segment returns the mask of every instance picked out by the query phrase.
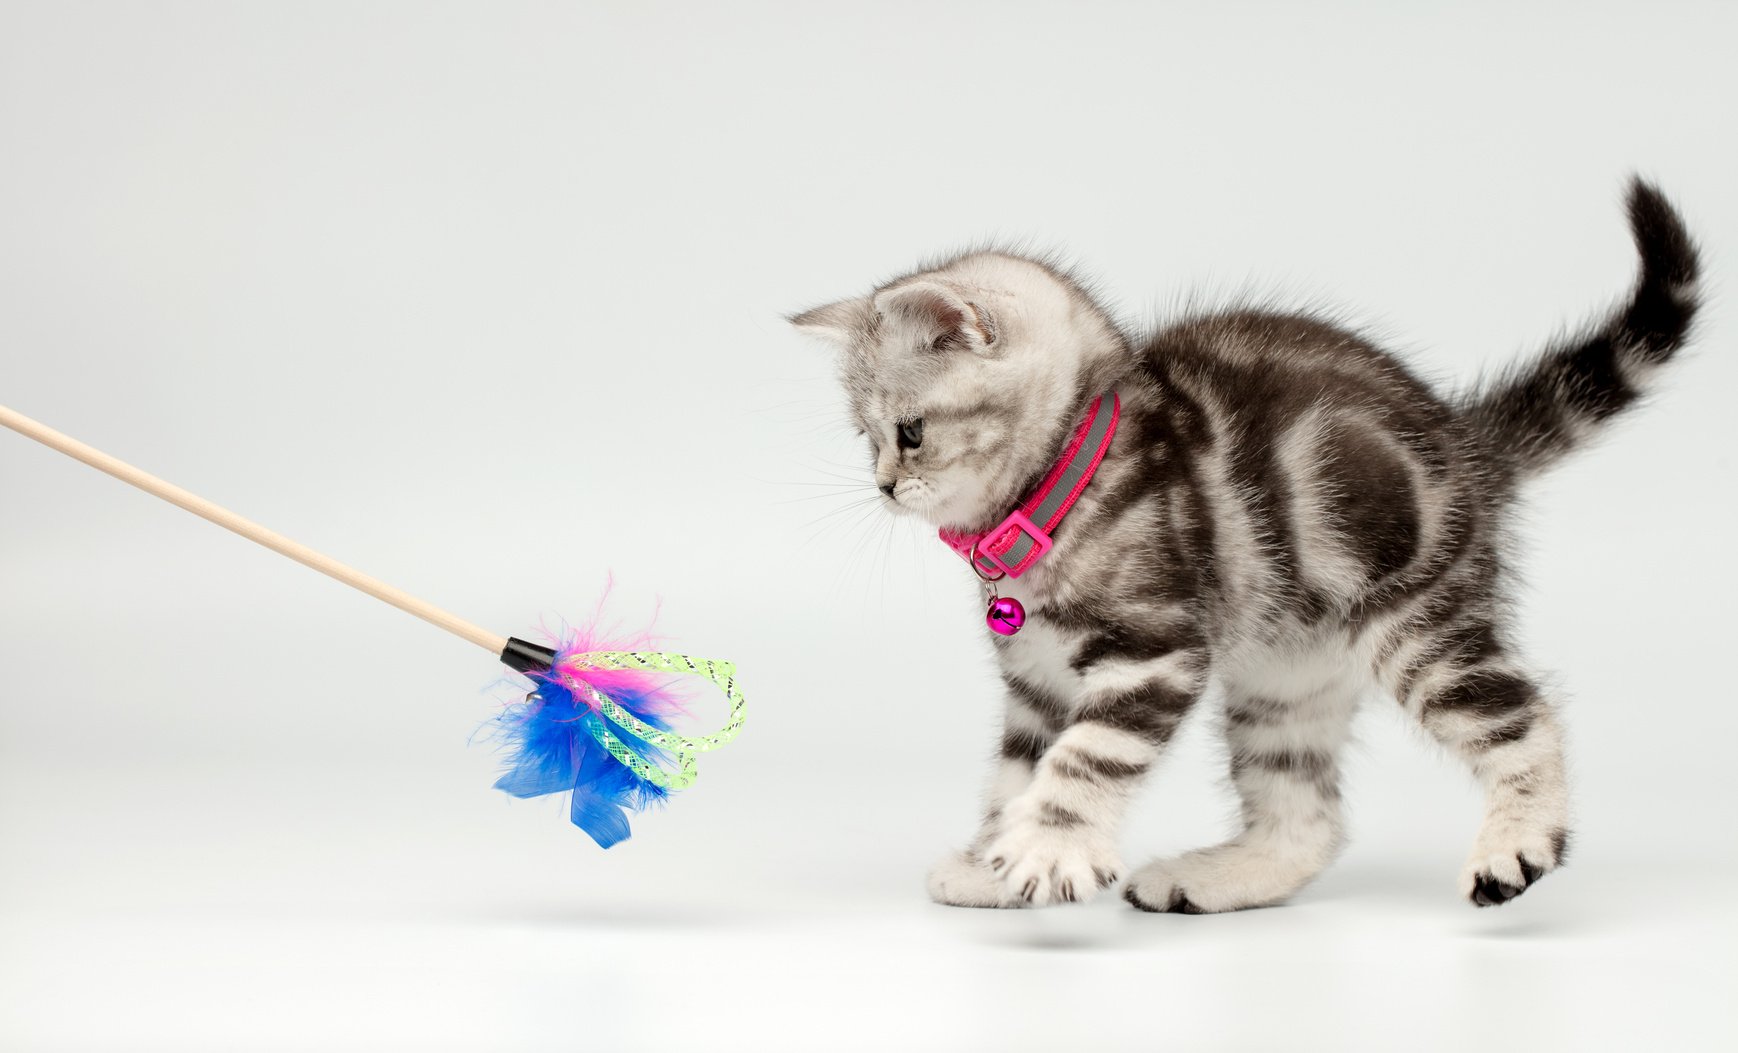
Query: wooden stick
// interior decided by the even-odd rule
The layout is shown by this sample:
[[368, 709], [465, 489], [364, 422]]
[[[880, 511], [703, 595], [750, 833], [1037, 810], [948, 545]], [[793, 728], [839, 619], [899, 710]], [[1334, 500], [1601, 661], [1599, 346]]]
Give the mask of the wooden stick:
[[0, 405], [0, 424], [315, 570], [426, 621], [500, 656], [508, 641], [458, 617], [193, 494], [7, 408]]

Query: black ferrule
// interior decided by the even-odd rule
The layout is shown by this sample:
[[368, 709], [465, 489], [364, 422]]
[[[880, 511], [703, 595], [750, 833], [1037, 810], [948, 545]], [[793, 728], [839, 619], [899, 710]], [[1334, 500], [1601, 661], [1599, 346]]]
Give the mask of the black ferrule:
[[526, 674], [545, 672], [550, 668], [555, 658], [555, 650], [516, 638], [509, 638], [499, 657], [501, 662], [518, 672]]

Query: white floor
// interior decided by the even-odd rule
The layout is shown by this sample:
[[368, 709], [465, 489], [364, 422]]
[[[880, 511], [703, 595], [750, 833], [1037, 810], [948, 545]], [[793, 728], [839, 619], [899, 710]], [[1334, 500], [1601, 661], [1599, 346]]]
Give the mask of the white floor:
[[0, 905], [0, 1047], [7, 1050], [462, 1049], [1464, 1049], [1734, 1049], [1738, 926], [1728, 861], [1586, 850], [1574, 864], [1504, 909], [1476, 911], [1453, 898], [1454, 829], [1440, 831], [1441, 851], [1355, 844], [1345, 860], [1291, 906], [1220, 917], [1141, 916], [1116, 899], [1041, 912], [956, 911], [927, 904], [918, 886], [929, 821], [902, 840], [903, 805], [824, 822], [814, 801], [781, 805], [795, 837], [759, 825], [772, 816], [750, 805], [751, 834], [731, 830], [732, 779], [639, 824], [638, 838], [604, 856], [539, 805], [511, 805], [454, 782], [421, 787], [345, 764], [244, 773], [191, 762], [176, 772], [141, 767], [61, 780], [29, 765], [7, 765], [2, 790], [6, 860]]
[[[1655, 699], [1649, 664], [1558, 617], [1547, 641], [1583, 687], [1567, 708], [1577, 791], [1577, 843], [1571, 864], [1510, 905], [1480, 912], [1458, 900], [1453, 883], [1480, 816], [1472, 780], [1380, 702], [1362, 714], [1346, 765], [1351, 844], [1341, 861], [1290, 906], [1213, 918], [1138, 914], [1116, 898], [1035, 913], [959, 911], [930, 905], [921, 892], [926, 866], [969, 834], [997, 705], [983, 669], [949, 661], [921, 674], [921, 690], [889, 695], [896, 671], [847, 678], [836, 671], [856, 643], [774, 650], [792, 632], [771, 614], [716, 624], [721, 647], [751, 670], [751, 728], [725, 751], [703, 757], [700, 782], [665, 810], [638, 818], [633, 839], [605, 853], [572, 828], [555, 800], [516, 802], [489, 788], [498, 760], [467, 736], [488, 711], [488, 662], [370, 604], [347, 604], [326, 620], [267, 606], [230, 620], [181, 611], [139, 623], [149, 599], [107, 584], [112, 617], [80, 613], [20, 561], [12, 578], [48, 601], [0, 621], [6, 703], [0, 710], [0, 1051], [70, 1050], [954, 1049], [1690, 1050], [1738, 1048], [1738, 914], [1729, 753], [1738, 713], [1720, 706], [1713, 642], [1678, 636], [1646, 654], [1704, 693]], [[1190, 721], [1130, 816], [1123, 847], [1128, 864], [1214, 841], [1232, 808], [1210, 712]], [[1651, 705], [1696, 718], [1646, 720]], [[383, 670], [378, 654], [415, 656]], [[234, 609], [222, 596], [198, 610]]]

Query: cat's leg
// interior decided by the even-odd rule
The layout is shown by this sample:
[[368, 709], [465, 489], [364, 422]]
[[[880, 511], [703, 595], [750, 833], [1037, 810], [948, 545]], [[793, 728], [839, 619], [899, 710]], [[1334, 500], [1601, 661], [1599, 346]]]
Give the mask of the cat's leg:
[[1423, 650], [1438, 657], [1390, 668], [1387, 679], [1398, 701], [1441, 743], [1465, 760], [1485, 789], [1485, 819], [1459, 879], [1459, 893], [1480, 907], [1505, 903], [1564, 862], [1569, 838], [1569, 808], [1561, 729], [1552, 702], [1535, 680], [1506, 653], [1488, 624], [1443, 629]]
[[932, 901], [946, 905], [968, 907], [1018, 907], [1026, 904], [1010, 894], [983, 854], [983, 849], [1000, 833], [1006, 805], [1031, 785], [1036, 766], [1063, 726], [1063, 712], [1060, 702], [1017, 679], [1007, 678], [1006, 710], [998, 757], [986, 793], [984, 816], [978, 834], [966, 849], [951, 854], [929, 871], [927, 889]]
[[981, 851], [982, 857], [1001, 881], [1004, 895], [1022, 904], [1039, 905], [1087, 900], [1119, 879], [1121, 867], [1117, 838], [1129, 798], [1198, 697], [1205, 681], [1207, 657], [1201, 648], [1174, 649], [1155, 655], [1108, 651], [1089, 640], [1075, 660], [1077, 702], [1067, 712], [1068, 723], [1037, 760], [1029, 786], [1006, 802], [993, 837]]
[[1226, 728], [1232, 779], [1241, 800], [1242, 832], [1223, 844], [1146, 864], [1131, 875], [1124, 897], [1136, 907], [1150, 912], [1215, 913], [1274, 904], [1289, 898], [1328, 865], [1341, 845], [1343, 835], [1338, 757], [1349, 735], [1350, 722], [1367, 682], [1348, 677], [1296, 692], [1257, 691], [1238, 683], [1227, 683]]

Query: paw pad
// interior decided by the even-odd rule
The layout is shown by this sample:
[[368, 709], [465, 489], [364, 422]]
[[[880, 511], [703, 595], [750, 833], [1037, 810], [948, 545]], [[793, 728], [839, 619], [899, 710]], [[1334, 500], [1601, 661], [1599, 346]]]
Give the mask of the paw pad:
[[1547, 872], [1546, 868], [1518, 855], [1515, 859], [1522, 881], [1518, 884], [1503, 879], [1488, 870], [1476, 874], [1469, 898], [1478, 907], [1498, 906], [1518, 897], [1540, 879]]

